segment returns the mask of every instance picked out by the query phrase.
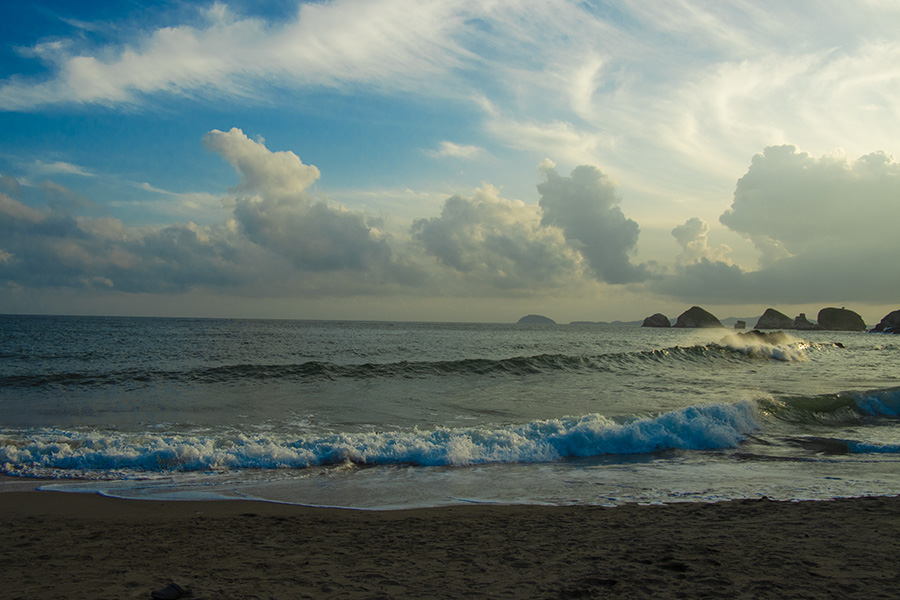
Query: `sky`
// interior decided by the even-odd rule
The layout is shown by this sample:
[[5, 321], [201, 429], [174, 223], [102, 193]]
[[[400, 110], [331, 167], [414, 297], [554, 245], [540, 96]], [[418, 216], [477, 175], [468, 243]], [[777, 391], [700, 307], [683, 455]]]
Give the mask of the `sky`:
[[760, 315], [767, 307], [812, 318], [825, 306], [847, 306], [872, 325], [900, 305], [900, 36], [900, 4], [891, 0], [698, 1], [428, 0], [235, 1], [39, 0], [0, 4], [0, 313], [87, 314], [259, 318], [509, 322], [535, 312], [563, 322], [638, 320], [659, 311], [672, 318], [696, 304], [723, 318]]

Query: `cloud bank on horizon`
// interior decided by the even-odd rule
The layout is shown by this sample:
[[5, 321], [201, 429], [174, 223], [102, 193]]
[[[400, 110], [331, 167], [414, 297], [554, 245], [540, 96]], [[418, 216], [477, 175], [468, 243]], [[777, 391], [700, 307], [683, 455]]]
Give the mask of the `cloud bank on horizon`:
[[[890, 308], [900, 297], [900, 238], [900, 164], [891, 155], [900, 130], [894, 98], [900, 93], [900, 42], [894, 40], [900, 9], [883, 3], [721, 3], [427, 2], [334, 0], [322, 3], [281, 3], [270, 13], [243, 3], [148, 4], [141, 12], [70, 14], [68, 6], [17, 7], [18, 28], [0, 57], [0, 125], [7, 134], [0, 165], [0, 312], [85, 310], [91, 303], [122, 314], [135, 298], [164, 303], [162, 314], [248, 313], [267, 302], [261, 316], [464, 318], [487, 320], [525, 306], [555, 307], [572, 318], [640, 318], [653, 309], [701, 303], [732, 307], [853, 303]], [[234, 298], [231, 309], [212, 309], [211, 299]]]

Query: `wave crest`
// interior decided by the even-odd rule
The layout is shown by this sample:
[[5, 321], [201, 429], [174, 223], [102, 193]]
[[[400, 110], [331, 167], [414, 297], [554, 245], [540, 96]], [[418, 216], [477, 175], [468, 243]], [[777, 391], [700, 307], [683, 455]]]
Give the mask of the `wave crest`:
[[796, 338], [782, 331], [762, 332], [755, 330], [746, 332], [731, 333], [720, 341], [718, 345], [752, 356], [766, 357], [786, 362], [801, 362], [809, 360], [805, 351], [812, 346], [807, 342]]
[[900, 387], [863, 391], [847, 391], [834, 394], [811, 396], [799, 396], [776, 399], [761, 400], [760, 405], [763, 411], [782, 421], [801, 423], [831, 424], [854, 423], [865, 419], [890, 418], [900, 417]]
[[192, 436], [133, 435], [105, 432], [40, 431], [15, 441], [7, 435], [0, 442], [0, 461], [6, 474], [60, 477], [101, 476], [119, 478], [125, 473], [251, 469], [297, 468], [353, 462], [360, 465], [409, 464], [424, 466], [459, 466], [488, 463], [545, 462], [571, 457], [587, 457], [608, 454], [642, 454], [674, 449], [702, 450], [737, 446], [757, 426], [752, 403], [695, 406], [620, 423], [598, 414], [531, 422], [513, 426], [461, 428], [440, 428], [428, 431], [346, 433], [290, 440], [271, 436], [250, 437], [239, 433], [230, 437]]
[[293, 380], [300, 382], [331, 381], [343, 379], [416, 378], [451, 376], [520, 376], [556, 372], [611, 372], [642, 365], [691, 364], [714, 364], [721, 361], [734, 362], [762, 359], [772, 359], [784, 361], [806, 361], [805, 350], [809, 345], [799, 341], [777, 345], [754, 343], [726, 338], [721, 343], [630, 352], [588, 355], [543, 354], [496, 359], [484, 358], [437, 361], [404, 361], [381, 363], [338, 364], [324, 361], [278, 364], [239, 364], [193, 367], [177, 370], [151, 370], [131, 369], [103, 372], [67, 372], [20, 374], [0, 376], [0, 387], [11, 389], [36, 389], [45, 388], [84, 389], [120, 386], [142, 386], [162, 382], [189, 384], [211, 384], [254, 381]]

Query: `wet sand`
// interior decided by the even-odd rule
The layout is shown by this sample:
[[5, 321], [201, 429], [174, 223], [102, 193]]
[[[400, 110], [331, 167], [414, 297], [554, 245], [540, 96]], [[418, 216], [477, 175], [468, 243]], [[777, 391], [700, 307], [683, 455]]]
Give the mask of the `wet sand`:
[[311, 508], [246, 501], [182, 502], [120, 500], [82, 494], [17, 491], [0, 493], [0, 598], [150, 598], [150, 593], [174, 580], [197, 599], [292, 598], [652, 598], [656, 600], [680, 598], [896, 598], [900, 592], [900, 498], [872, 498], [818, 502], [786, 503], [763, 500], [657, 506], [589, 507], [475, 506], [382, 512]]

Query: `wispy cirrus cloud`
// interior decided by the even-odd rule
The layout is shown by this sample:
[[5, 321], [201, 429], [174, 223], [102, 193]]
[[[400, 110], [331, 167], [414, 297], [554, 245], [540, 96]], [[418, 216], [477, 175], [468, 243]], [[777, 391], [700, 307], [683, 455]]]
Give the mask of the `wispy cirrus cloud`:
[[81, 166], [63, 161], [45, 162], [41, 160], [36, 160], [30, 165], [29, 169], [33, 174], [45, 176], [60, 175], [76, 175], [86, 177], [94, 177], [95, 174]]
[[206, 10], [203, 25], [184, 25], [155, 29], [126, 45], [91, 48], [66, 40], [38, 44], [24, 51], [51, 64], [51, 72], [42, 79], [16, 76], [0, 85], [0, 109], [24, 111], [59, 104], [131, 105], [141, 103], [145, 95], [203, 96], [207, 91], [258, 100], [259, 85], [267, 82], [298, 87], [317, 86], [336, 89], [348, 84], [391, 88], [422, 88], [421, 78], [455, 68], [468, 54], [452, 40], [452, 33], [466, 17], [453, 2], [435, 3], [348, 0], [340, 2], [301, 5], [292, 21], [276, 23], [236, 15], [224, 4], [216, 3]]
[[[775, 143], [795, 143], [822, 153], [841, 146], [860, 153], [897, 138], [883, 119], [899, 120], [891, 100], [900, 93], [900, 45], [894, 36], [900, 13], [887, 5], [869, 3], [857, 9], [842, 3], [680, 2], [600, 6], [570, 2], [417, 2], [410, 0], [336, 0], [323, 3], [299, 3], [291, 17], [277, 22], [241, 15], [222, 3], [210, 4], [193, 23], [145, 29], [125, 44], [118, 39], [92, 45], [77, 37], [39, 42], [22, 51], [45, 62], [49, 68], [43, 75], [13, 76], [0, 84], [0, 110], [31, 111], [57, 105], [141, 106], [154, 97], [229, 98], [243, 102], [269, 102], [281, 91], [326, 90], [342, 94], [357, 91], [450, 98], [481, 108], [485, 132], [496, 144], [576, 163], [606, 164], [623, 173], [643, 173], [641, 162], [667, 156], [665, 176], [680, 172], [706, 176], [738, 172], [747, 153]], [[453, 148], [441, 147], [433, 151], [445, 157]]]

